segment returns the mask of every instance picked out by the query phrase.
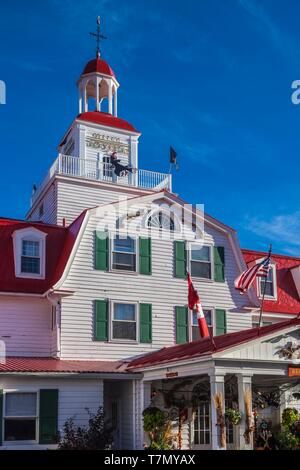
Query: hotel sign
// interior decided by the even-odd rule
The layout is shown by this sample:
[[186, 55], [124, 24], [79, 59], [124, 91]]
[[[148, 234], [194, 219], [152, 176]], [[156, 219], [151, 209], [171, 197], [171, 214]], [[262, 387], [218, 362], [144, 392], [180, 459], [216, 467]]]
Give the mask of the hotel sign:
[[291, 377], [300, 377], [300, 366], [298, 367], [289, 366], [288, 371], [288, 376]]
[[166, 374], [166, 378], [171, 378], [178, 377], [178, 372], [167, 372]]
[[87, 147], [98, 149], [104, 152], [108, 153], [117, 152], [118, 154], [122, 154], [128, 156], [129, 154], [129, 146], [125, 143], [120, 140], [120, 138], [98, 133], [93, 133], [89, 136], [87, 136], [86, 141]]

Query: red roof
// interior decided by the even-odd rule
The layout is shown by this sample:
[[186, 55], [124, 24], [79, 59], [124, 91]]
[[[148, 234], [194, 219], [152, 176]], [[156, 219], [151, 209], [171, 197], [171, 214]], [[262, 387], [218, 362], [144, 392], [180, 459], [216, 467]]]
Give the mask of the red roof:
[[[65, 268], [84, 218], [86, 210], [67, 228], [58, 226], [35, 222], [22, 221], [4, 218], [0, 219], [0, 259], [5, 260], [0, 263], [0, 292], [10, 292], [43, 294], [49, 289], [55, 285], [61, 277]], [[47, 234], [46, 241], [46, 268], [45, 279], [16, 278], [15, 273], [13, 244], [13, 240], [12, 236], [15, 230], [33, 227]]]
[[113, 71], [109, 65], [103, 60], [99, 58], [97, 58], [89, 61], [86, 65], [84, 69], [82, 74], [84, 75], [85, 74], [94, 73], [96, 72], [114, 77], [115, 77], [115, 75]]
[[128, 369], [132, 369], [148, 367], [158, 364], [168, 363], [183, 360], [195, 358], [203, 356], [213, 355], [212, 354], [247, 342], [282, 330], [291, 326], [295, 326], [300, 325], [300, 317], [286, 321], [277, 323], [259, 328], [254, 328], [218, 336], [214, 337], [215, 348], [210, 338], [206, 338], [176, 346], [170, 347], [166, 347], [160, 350], [135, 359], [129, 363]]
[[[272, 260], [276, 265], [277, 293], [277, 300], [264, 300], [264, 312], [277, 313], [296, 314], [300, 314], [300, 299], [292, 275], [291, 269], [300, 265], [300, 258], [283, 255], [272, 254]], [[256, 260], [267, 256], [267, 253], [243, 249], [242, 251], [246, 264], [249, 265]], [[257, 288], [256, 282], [254, 283], [255, 290]]]
[[4, 364], [0, 363], [0, 373], [11, 372], [26, 372], [39, 373], [43, 372], [48, 373], [54, 372], [61, 373], [96, 373], [125, 372], [126, 367], [126, 363], [115, 361], [82, 361], [62, 360], [51, 358], [40, 358], [18, 357], [7, 357]]
[[98, 124], [103, 125], [108, 127], [112, 127], [125, 130], [136, 133], [139, 133], [131, 124], [123, 119], [110, 115], [112, 114], [96, 111], [91, 111], [78, 114], [77, 119]]

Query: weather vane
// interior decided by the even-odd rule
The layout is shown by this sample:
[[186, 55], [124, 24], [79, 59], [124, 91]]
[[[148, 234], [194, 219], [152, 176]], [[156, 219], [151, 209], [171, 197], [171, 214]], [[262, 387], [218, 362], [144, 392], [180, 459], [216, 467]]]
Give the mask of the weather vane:
[[100, 57], [100, 41], [108, 38], [101, 34], [100, 27], [100, 16], [98, 16], [97, 19], [97, 31], [95, 32], [90, 32], [90, 35], [96, 38], [96, 46], [97, 44], [96, 52], [96, 56], [97, 58]]

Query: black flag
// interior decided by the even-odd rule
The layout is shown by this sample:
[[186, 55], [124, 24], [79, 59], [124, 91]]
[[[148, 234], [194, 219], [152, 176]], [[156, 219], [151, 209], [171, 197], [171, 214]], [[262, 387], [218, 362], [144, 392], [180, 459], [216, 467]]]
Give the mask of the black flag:
[[173, 147], [170, 147], [170, 163], [172, 164], [176, 164], [177, 162], [177, 154], [175, 150], [174, 151]]

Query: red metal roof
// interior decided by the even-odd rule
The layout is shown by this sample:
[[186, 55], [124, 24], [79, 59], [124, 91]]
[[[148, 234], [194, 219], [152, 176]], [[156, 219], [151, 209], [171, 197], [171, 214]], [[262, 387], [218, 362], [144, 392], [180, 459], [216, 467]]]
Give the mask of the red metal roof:
[[[0, 219], [0, 292], [8, 292], [42, 294], [44, 293], [58, 282], [62, 275], [78, 234], [86, 212], [85, 210], [68, 228], [36, 222], [22, 221], [4, 218]], [[16, 278], [15, 271], [13, 245], [13, 240], [12, 236], [15, 230], [33, 227], [47, 234], [46, 243], [46, 268], [45, 279]]]
[[23, 357], [7, 357], [4, 364], [0, 363], [0, 373], [13, 372], [52, 373], [94, 373], [125, 372], [126, 367], [126, 363], [118, 361], [82, 361], [62, 360], [53, 358]]
[[89, 111], [78, 115], [76, 119], [103, 125], [108, 127], [112, 127], [125, 130], [132, 132], [139, 133], [131, 124], [123, 119], [113, 116], [108, 113], [96, 111]]
[[96, 72], [114, 77], [115, 77], [115, 75], [113, 71], [109, 65], [103, 59], [97, 58], [89, 61], [86, 65], [84, 69], [82, 75]]
[[[264, 304], [264, 312], [290, 314], [300, 314], [300, 299], [292, 276], [291, 269], [300, 265], [300, 258], [283, 255], [272, 254], [272, 260], [276, 265], [277, 291], [277, 300], [269, 300], [265, 299]], [[246, 264], [249, 265], [258, 259], [265, 257], [268, 253], [243, 249], [242, 251]], [[257, 283], [253, 283], [256, 290], [257, 288]]]
[[244, 330], [214, 337], [215, 349], [211, 339], [212, 338], [206, 338], [176, 346], [170, 347], [166, 347], [160, 350], [135, 359], [128, 364], [128, 369], [132, 369], [148, 367], [159, 364], [168, 363], [205, 356], [212, 355], [212, 354], [247, 342], [282, 330], [291, 326], [295, 326], [300, 325], [300, 317], [289, 320], [262, 327]]

